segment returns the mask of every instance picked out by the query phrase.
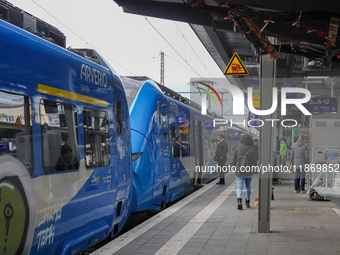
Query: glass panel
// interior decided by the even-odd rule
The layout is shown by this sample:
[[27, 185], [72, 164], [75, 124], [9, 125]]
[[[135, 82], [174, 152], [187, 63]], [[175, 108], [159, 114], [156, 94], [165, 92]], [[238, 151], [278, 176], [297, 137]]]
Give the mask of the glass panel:
[[117, 124], [117, 132], [120, 137], [123, 133], [123, 121], [122, 108], [121, 101], [118, 99], [116, 102], [116, 108]]
[[42, 137], [42, 148], [43, 168], [45, 173], [52, 173], [58, 171], [62, 171], [75, 170], [79, 168], [78, 145], [77, 114], [75, 106], [73, 105], [42, 99], [40, 106], [41, 131]]
[[182, 157], [186, 157], [189, 156], [189, 145], [188, 136], [190, 133], [190, 129], [187, 127], [180, 127], [180, 132], [182, 152]]
[[181, 139], [179, 135], [179, 127], [175, 126], [171, 126], [171, 131], [172, 149], [172, 156], [175, 158], [179, 158], [181, 154]]
[[31, 176], [34, 168], [33, 153], [32, 125], [31, 108], [29, 97], [25, 96], [12, 94], [0, 91], [0, 156], [5, 154], [13, 156], [21, 162], [27, 169]]
[[85, 109], [83, 113], [84, 138], [85, 148], [85, 159], [87, 168], [101, 167], [110, 165], [110, 144], [109, 133], [108, 116], [107, 112], [89, 109]]
[[162, 130], [163, 134], [163, 138], [166, 139], [167, 139], [167, 117], [166, 113], [162, 113], [161, 118]]
[[122, 81], [124, 86], [125, 92], [127, 99], [128, 103], [128, 107], [130, 108], [140, 88], [144, 82], [145, 81], [139, 81], [122, 76], [119, 77], [123, 80]]

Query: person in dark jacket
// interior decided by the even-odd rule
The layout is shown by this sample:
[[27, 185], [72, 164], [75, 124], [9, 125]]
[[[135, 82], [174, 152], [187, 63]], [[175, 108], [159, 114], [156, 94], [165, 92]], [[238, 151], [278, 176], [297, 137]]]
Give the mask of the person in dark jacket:
[[[254, 145], [254, 150], [255, 148], [258, 152], [259, 150], [259, 140], [256, 136], [254, 139], [253, 137]], [[258, 159], [256, 162], [256, 166], [258, 166]]]
[[[291, 155], [293, 162], [295, 171], [294, 189], [294, 193], [299, 193], [301, 188], [301, 192], [306, 193], [305, 187], [305, 176], [304, 165], [308, 163], [308, 146], [309, 145], [304, 142], [304, 135], [300, 135], [298, 140], [297, 141], [292, 147], [291, 151]], [[301, 187], [300, 185], [300, 178], [301, 180]]]
[[[258, 147], [254, 147], [254, 143], [252, 137], [246, 134], [241, 136], [241, 142], [240, 146], [235, 149], [233, 156], [232, 165], [237, 167], [237, 169], [235, 173], [237, 182], [237, 197], [238, 209], [242, 211], [242, 191], [245, 182], [246, 190], [246, 208], [250, 208], [251, 184], [252, 179], [253, 175], [256, 170], [256, 165], [258, 158]], [[246, 170], [240, 168], [237, 164], [240, 159], [240, 155], [246, 155], [247, 154], [246, 159], [247, 157], [248, 167], [251, 168]]]
[[61, 155], [58, 159], [57, 163], [55, 167], [56, 170], [59, 171], [71, 170], [78, 169], [79, 167], [79, 162], [77, 157], [72, 153], [72, 149], [70, 145], [68, 144], [64, 144], [61, 148]]
[[179, 158], [180, 156], [182, 141], [182, 140], [178, 135], [177, 137], [176, 135], [175, 140], [173, 144], [173, 149], [174, 149], [173, 153], [173, 157], [175, 158]]
[[215, 155], [215, 159], [217, 162], [218, 166], [222, 167], [221, 168], [219, 175], [220, 173], [220, 181], [217, 183], [215, 184], [225, 184], [224, 173], [222, 170], [222, 169], [225, 165], [227, 157], [228, 150], [228, 146], [227, 142], [222, 134], [218, 134], [220, 135], [217, 135], [217, 146]]

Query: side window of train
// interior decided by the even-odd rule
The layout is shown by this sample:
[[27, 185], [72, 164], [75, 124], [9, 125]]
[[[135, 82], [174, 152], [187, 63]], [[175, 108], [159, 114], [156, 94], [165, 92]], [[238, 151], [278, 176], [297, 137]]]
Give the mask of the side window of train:
[[101, 167], [110, 165], [110, 142], [109, 131], [108, 112], [102, 111], [86, 108], [83, 112], [84, 141], [85, 153], [85, 159], [86, 167], [89, 168]]
[[122, 107], [121, 100], [117, 99], [116, 102], [116, 108], [117, 124], [117, 132], [119, 136], [122, 136], [123, 134], [123, 120]]
[[161, 118], [161, 125], [163, 134], [163, 138], [166, 139], [167, 137], [167, 125], [168, 125], [167, 121], [167, 117], [166, 113], [162, 113]]
[[172, 157], [175, 158], [179, 158], [181, 154], [181, 138], [179, 134], [179, 127], [177, 126], [171, 126], [171, 133], [172, 151]]
[[190, 142], [188, 138], [189, 138], [190, 129], [187, 127], [180, 127], [180, 133], [182, 148], [182, 157], [186, 157], [190, 155], [189, 152], [190, 146]]
[[79, 170], [78, 137], [78, 129], [76, 108], [74, 105], [42, 99], [40, 103], [41, 140], [42, 142], [42, 155], [43, 169], [46, 174], [62, 171]]
[[31, 104], [28, 96], [14, 94], [0, 91], [0, 156], [5, 155], [9, 155], [20, 161], [26, 168], [30, 175], [32, 175], [34, 170], [32, 128]]
[[189, 155], [193, 156], [195, 155], [195, 151], [194, 136], [194, 127], [193, 129], [189, 129]]

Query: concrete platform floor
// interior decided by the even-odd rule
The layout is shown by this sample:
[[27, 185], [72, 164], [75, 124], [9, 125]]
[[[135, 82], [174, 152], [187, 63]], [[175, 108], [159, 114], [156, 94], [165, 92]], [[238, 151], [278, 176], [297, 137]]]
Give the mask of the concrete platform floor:
[[120, 255], [137, 255], [152, 254], [163, 255], [168, 254], [191, 255], [217, 255], [228, 254], [232, 255], [247, 254], [272, 254], [283, 255], [296, 254], [300, 255], [321, 254], [340, 254], [340, 218], [332, 208], [336, 207], [333, 203], [326, 201], [313, 201], [305, 194], [294, 194], [292, 184], [284, 184], [276, 185], [274, 193], [275, 199], [271, 204], [271, 233], [265, 234], [257, 234], [258, 214], [253, 201], [258, 195], [258, 174], [253, 177], [252, 188], [251, 209], [237, 210], [234, 173], [227, 173], [226, 178], [226, 185], [215, 185], [215, 181], [172, 206], [96, 251], [95, 255], [113, 254]]

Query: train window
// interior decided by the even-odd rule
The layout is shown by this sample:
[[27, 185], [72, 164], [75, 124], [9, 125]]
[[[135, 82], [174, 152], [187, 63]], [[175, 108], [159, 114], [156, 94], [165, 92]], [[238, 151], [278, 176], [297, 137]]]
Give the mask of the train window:
[[79, 168], [78, 138], [77, 121], [77, 117], [76, 106], [59, 102], [42, 99], [40, 105], [40, 115], [42, 143], [42, 153], [43, 169], [45, 173], [53, 173], [59, 171], [75, 170]]
[[191, 130], [187, 127], [180, 127], [180, 132], [182, 152], [182, 157], [186, 157], [189, 156], [189, 142], [188, 138], [190, 131]]
[[195, 151], [194, 136], [194, 129], [190, 130], [189, 128], [189, 155], [193, 156], [195, 155]]
[[172, 156], [175, 158], [179, 158], [181, 154], [181, 137], [179, 135], [179, 127], [175, 126], [171, 126], [171, 131], [172, 149]]
[[166, 113], [162, 113], [161, 118], [161, 126], [163, 134], [163, 138], [166, 139], [167, 137], [167, 117]]
[[85, 160], [87, 168], [101, 167], [110, 165], [110, 143], [109, 132], [108, 113], [104, 111], [95, 110], [91, 109], [84, 109], [83, 114], [84, 139], [85, 149]]
[[30, 175], [32, 175], [34, 167], [33, 152], [32, 125], [31, 106], [29, 97], [0, 91], [0, 156], [5, 155], [11, 155], [21, 162], [27, 169]]
[[122, 107], [121, 100], [117, 99], [116, 104], [116, 108], [117, 124], [117, 132], [119, 136], [123, 135], [123, 122]]

